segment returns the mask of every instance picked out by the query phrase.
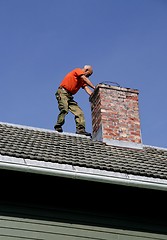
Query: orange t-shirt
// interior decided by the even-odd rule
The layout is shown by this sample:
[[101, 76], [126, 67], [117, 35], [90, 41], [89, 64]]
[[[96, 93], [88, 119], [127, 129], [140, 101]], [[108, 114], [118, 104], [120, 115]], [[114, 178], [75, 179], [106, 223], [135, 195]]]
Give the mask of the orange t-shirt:
[[84, 73], [81, 68], [77, 68], [73, 70], [66, 75], [60, 84], [60, 86], [65, 88], [66, 90], [72, 94], [75, 94], [82, 86], [82, 88], [86, 86], [87, 85], [80, 77], [80, 76], [85, 74]]

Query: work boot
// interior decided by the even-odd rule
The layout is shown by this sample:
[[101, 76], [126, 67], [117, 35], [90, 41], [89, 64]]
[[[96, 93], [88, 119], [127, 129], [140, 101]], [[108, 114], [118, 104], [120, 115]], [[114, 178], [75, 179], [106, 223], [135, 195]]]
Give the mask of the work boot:
[[91, 138], [91, 133], [86, 132], [85, 129], [77, 129], [76, 132], [76, 134], [85, 135], [86, 136], [90, 136]]
[[63, 132], [63, 130], [61, 126], [59, 125], [55, 125], [54, 128], [57, 132]]

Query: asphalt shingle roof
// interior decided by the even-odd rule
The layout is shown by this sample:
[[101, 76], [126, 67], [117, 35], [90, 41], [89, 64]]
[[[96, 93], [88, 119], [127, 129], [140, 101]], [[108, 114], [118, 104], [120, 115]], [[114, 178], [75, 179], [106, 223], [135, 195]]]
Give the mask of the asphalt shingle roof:
[[112, 146], [99, 141], [94, 141], [90, 138], [79, 135], [62, 134], [47, 130], [31, 128], [9, 124], [1, 123], [0, 126], [0, 155], [5, 156], [9, 156], [18, 158], [22, 158], [40, 161], [53, 162], [61, 164], [66, 164], [70, 165], [103, 170], [148, 177], [167, 179], [167, 149], [156, 148], [154, 147], [144, 146], [143, 149], [136, 149]]

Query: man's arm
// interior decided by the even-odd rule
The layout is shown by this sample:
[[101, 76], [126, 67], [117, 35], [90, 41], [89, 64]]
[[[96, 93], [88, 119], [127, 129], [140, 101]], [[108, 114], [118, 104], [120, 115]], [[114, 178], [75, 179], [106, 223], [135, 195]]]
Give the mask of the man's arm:
[[85, 86], [84, 89], [90, 96], [93, 92], [88, 86]]
[[[85, 83], [93, 89], [95, 89], [95, 87], [92, 83], [85, 75], [81, 75], [80, 78], [84, 80]], [[90, 89], [90, 91], [91, 91], [91, 90]]]

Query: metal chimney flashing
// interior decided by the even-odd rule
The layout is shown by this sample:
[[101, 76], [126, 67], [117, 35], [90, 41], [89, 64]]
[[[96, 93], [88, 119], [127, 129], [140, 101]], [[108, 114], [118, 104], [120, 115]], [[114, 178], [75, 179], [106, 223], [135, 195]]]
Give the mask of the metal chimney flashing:
[[143, 144], [141, 143], [137, 143], [125, 141], [116, 140], [104, 138], [102, 136], [102, 127], [100, 127], [98, 131], [95, 135], [92, 136], [92, 140], [95, 141], [100, 141], [106, 143], [108, 145], [116, 146], [121, 147], [131, 148], [136, 149], [143, 149]]

